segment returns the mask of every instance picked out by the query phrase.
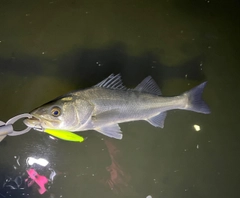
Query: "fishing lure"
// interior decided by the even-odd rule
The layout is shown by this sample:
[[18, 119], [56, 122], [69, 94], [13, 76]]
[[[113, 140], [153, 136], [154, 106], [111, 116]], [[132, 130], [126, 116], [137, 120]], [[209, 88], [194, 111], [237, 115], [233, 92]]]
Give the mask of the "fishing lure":
[[83, 142], [84, 140], [84, 138], [83, 137], [76, 134], [68, 131], [66, 130], [62, 130], [48, 129], [44, 129], [44, 132], [48, 133], [48, 134], [63, 140], [70, 141], [79, 142]]

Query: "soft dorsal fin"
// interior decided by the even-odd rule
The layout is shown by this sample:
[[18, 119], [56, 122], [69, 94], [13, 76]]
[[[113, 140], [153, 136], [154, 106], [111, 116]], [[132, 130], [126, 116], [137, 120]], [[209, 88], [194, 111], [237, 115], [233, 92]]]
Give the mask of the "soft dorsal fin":
[[119, 74], [116, 75], [112, 74], [105, 79], [99, 83], [94, 86], [97, 87], [102, 87], [110, 89], [126, 90], [127, 88], [123, 85], [121, 77], [121, 75]]
[[161, 91], [157, 84], [156, 83], [152, 78], [153, 77], [149, 76], [147, 77], [138, 85], [137, 86], [134, 90], [136, 91], [148, 93], [156, 95], [162, 95]]

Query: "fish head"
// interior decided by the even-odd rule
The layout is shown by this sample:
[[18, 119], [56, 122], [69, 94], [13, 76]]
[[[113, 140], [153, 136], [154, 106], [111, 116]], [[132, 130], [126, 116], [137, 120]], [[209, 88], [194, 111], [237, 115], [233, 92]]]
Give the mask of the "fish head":
[[73, 99], [70, 95], [67, 97], [59, 98], [49, 102], [37, 108], [30, 112], [32, 116], [32, 118], [25, 119], [24, 122], [27, 126], [33, 128], [37, 130], [43, 131], [45, 129], [53, 129], [70, 130], [71, 127], [76, 125], [77, 121], [76, 116], [76, 111]]

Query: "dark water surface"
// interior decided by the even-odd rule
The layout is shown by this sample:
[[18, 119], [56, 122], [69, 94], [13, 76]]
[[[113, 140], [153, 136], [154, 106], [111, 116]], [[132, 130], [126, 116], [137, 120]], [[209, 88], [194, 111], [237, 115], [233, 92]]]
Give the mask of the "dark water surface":
[[[240, 20], [239, 11], [240, 3], [236, 0], [225, 1], [189, 0], [179, 1], [175, 0], [153, 1], [114, 1], [44, 0], [40, 1], [24, 0], [1, 0], [0, 5], [0, 91], [1, 95], [0, 112], [0, 120], [5, 121], [18, 114], [28, 112], [40, 105], [60, 95], [75, 89], [91, 87], [112, 73], [121, 73], [126, 86], [133, 88], [146, 76], [151, 75], [159, 85], [165, 96], [177, 95], [204, 81], [208, 81], [204, 94], [204, 98], [210, 106], [212, 113], [208, 115], [185, 111], [172, 111], [168, 113], [164, 129], [156, 128], [143, 121], [121, 124], [123, 140], [113, 140], [93, 131], [82, 132], [81, 135], [88, 138], [82, 143], [75, 143], [52, 139], [46, 134], [32, 130], [27, 134], [16, 137], [7, 137], [0, 144], [0, 198], [10, 197], [14, 198], [29, 197], [56, 198], [60, 197], [73, 198], [126, 198], [216, 198], [225, 197], [234, 198], [239, 196], [240, 163], [239, 165], [240, 148], [239, 144], [240, 136], [238, 124], [239, 116], [239, 66]], [[47, 191], [41, 195], [38, 190], [38, 185], [29, 179], [27, 173], [29, 169], [37, 171], [38, 178], [46, 177], [48, 181], [45, 186]], [[43, 166], [31, 162], [40, 158], [49, 164]], [[202, 130], [196, 131], [192, 125], [199, 125]]]

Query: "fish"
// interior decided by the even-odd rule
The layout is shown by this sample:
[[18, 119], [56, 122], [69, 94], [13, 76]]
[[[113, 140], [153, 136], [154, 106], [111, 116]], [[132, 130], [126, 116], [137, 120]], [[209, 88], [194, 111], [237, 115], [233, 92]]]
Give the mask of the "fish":
[[70, 92], [64, 95], [60, 96], [30, 112], [33, 118], [28, 118], [23, 121], [26, 125], [35, 129], [44, 131], [45, 129], [64, 130], [72, 132], [77, 132], [81, 131], [94, 130], [106, 136], [120, 140], [123, 136], [119, 123], [142, 120], [146, 121], [155, 127], [163, 128], [165, 119], [167, 114], [167, 111], [175, 109], [181, 109], [205, 114], [209, 114], [210, 110], [208, 106], [202, 98], [202, 94], [207, 82], [204, 82], [188, 91], [178, 96], [166, 97], [162, 96], [161, 90], [151, 76], [146, 77], [142, 82], [132, 89], [128, 88], [124, 86], [120, 74], [116, 75], [112, 74], [97, 84], [89, 88]]

